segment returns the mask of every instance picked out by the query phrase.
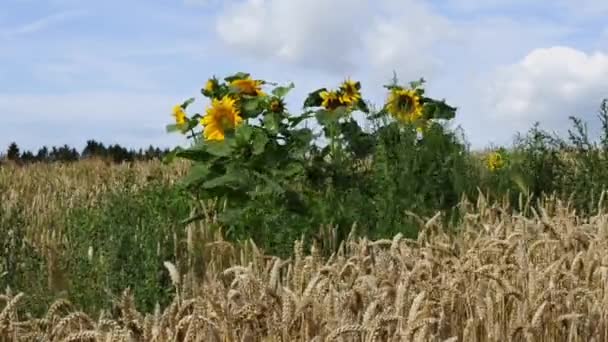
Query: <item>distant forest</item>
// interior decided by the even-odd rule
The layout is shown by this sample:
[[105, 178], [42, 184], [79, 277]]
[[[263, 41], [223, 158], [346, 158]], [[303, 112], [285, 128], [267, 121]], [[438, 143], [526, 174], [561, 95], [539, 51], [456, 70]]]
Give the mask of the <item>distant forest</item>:
[[38, 151], [21, 150], [16, 142], [10, 144], [4, 153], [0, 152], [0, 160], [8, 160], [20, 164], [61, 162], [74, 162], [82, 159], [93, 158], [103, 159], [112, 162], [117, 163], [161, 159], [171, 151], [168, 149], [161, 149], [157, 147], [150, 146], [146, 149], [128, 149], [117, 144], [105, 146], [103, 143], [93, 140], [88, 140], [83, 150], [79, 151], [75, 148], [67, 145], [50, 147], [44, 146], [38, 149]]

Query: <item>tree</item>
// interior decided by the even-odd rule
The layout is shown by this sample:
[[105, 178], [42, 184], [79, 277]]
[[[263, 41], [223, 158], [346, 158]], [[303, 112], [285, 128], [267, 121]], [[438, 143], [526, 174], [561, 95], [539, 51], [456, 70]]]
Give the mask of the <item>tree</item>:
[[20, 150], [18, 146], [15, 142], [12, 142], [9, 146], [7, 152], [7, 159], [10, 160], [15, 161], [19, 161], [20, 159]]
[[31, 151], [24, 151], [21, 155], [21, 160], [25, 163], [27, 164], [32, 163], [36, 161], [36, 157], [34, 155]]
[[98, 142], [94, 140], [88, 140], [85, 147], [82, 152], [82, 157], [84, 158], [95, 157], [103, 157], [107, 155], [107, 150], [103, 143]]
[[47, 147], [45, 146], [43, 146], [43, 147], [39, 149], [36, 155], [36, 161], [39, 162], [47, 162], [49, 157], [49, 152]]
[[78, 153], [75, 148], [71, 148], [66, 144], [58, 148], [54, 147], [53, 146], [50, 156], [53, 161], [70, 162], [77, 161], [80, 157]]

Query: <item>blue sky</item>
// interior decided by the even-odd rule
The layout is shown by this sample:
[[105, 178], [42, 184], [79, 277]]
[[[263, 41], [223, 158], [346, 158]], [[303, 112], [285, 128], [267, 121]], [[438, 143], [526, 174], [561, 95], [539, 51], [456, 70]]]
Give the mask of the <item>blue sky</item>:
[[593, 123], [602, 98], [608, 97], [608, 6], [606, 0], [441, 0], [171, 0], [90, 0], [0, 0], [0, 149], [13, 141], [26, 148], [67, 143], [81, 148], [88, 138], [135, 147], [153, 145], [170, 146], [183, 142], [180, 136], [166, 135], [163, 127], [171, 121], [170, 108], [189, 96], [197, 96], [196, 111], [202, 111], [206, 105], [198, 90], [211, 75], [225, 76], [236, 71], [250, 71], [254, 77], [280, 82], [294, 82], [297, 88], [289, 97], [290, 109], [297, 110], [307, 92], [323, 86], [333, 87], [346, 76], [362, 80], [364, 97], [377, 105], [381, 104], [385, 95], [382, 87], [395, 71], [404, 82], [424, 76], [430, 96], [445, 99], [459, 109], [454, 125], [461, 125], [473, 147], [508, 143], [516, 131], [526, 130], [536, 120], [549, 129], [560, 131], [567, 129], [569, 115], [580, 116]]

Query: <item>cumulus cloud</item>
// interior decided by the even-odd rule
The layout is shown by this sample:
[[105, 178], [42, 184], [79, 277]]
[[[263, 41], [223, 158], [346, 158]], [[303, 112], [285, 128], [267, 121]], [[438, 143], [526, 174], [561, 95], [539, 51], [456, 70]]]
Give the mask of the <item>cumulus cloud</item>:
[[604, 76], [608, 74], [608, 54], [601, 52], [587, 53], [569, 47], [555, 46], [555, 47], [535, 49], [517, 63], [498, 69], [487, 95], [487, 102], [491, 111], [489, 118], [498, 124], [521, 129], [528, 126], [535, 121], [539, 121], [545, 127], [559, 131], [565, 127], [568, 116], [573, 115], [592, 120], [603, 97], [608, 97], [608, 79]]
[[326, 66], [332, 69], [352, 69], [352, 59], [355, 48], [359, 46], [362, 24], [369, 2], [364, 0], [294, 0], [290, 1], [272, 0], [248, 0], [243, 2], [229, 4], [217, 20], [217, 31], [221, 39], [229, 46], [237, 50], [263, 58], [272, 58], [291, 63], [307, 66]]

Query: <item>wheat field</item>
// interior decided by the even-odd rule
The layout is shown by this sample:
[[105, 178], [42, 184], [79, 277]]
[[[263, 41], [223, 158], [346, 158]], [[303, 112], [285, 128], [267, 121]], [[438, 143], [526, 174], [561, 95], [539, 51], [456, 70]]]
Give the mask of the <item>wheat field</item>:
[[456, 232], [444, 232], [438, 216], [420, 220], [421, 233], [415, 241], [399, 235], [390, 240], [370, 241], [353, 235], [339, 246], [336, 253], [325, 259], [315, 245], [305, 251], [301, 240], [294, 243], [293, 257], [286, 260], [263, 254], [252, 241], [234, 244], [221, 240], [221, 232], [209, 233], [205, 224], [193, 223], [187, 227], [189, 249], [193, 249], [198, 240], [206, 239], [203, 260], [180, 266], [165, 261], [165, 266], [174, 286], [174, 297], [170, 305], [148, 312], [137, 311], [131, 288], [114, 300], [114, 305], [96, 315], [87, 315], [65, 299], [57, 299], [42, 317], [31, 317], [21, 305], [27, 294], [8, 289], [0, 298], [0, 337], [5, 341], [597, 341], [608, 341], [608, 214], [603, 213], [583, 221], [567, 204], [555, 199], [547, 199], [537, 211], [529, 205], [530, 216], [509, 215], [505, 205], [488, 205], [481, 195], [477, 203], [461, 202], [460, 209], [466, 217]]

